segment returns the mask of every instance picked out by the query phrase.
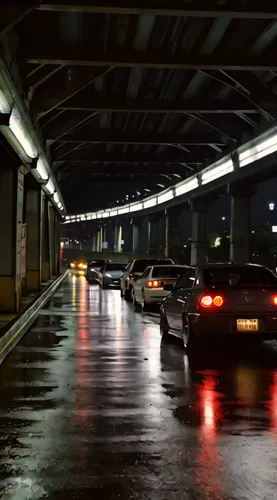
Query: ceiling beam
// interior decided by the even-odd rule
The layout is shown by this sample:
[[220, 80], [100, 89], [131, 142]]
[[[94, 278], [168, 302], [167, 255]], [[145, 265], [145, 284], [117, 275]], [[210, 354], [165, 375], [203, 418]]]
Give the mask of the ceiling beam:
[[[167, 145], [174, 144], [181, 144], [187, 146], [205, 146], [213, 144], [220, 146], [226, 146], [226, 143], [218, 139], [215, 134], [190, 134], [168, 133], [137, 133], [132, 135], [121, 132], [114, 132], [98, 129], [97, 130], [83, 131], [81, 130], [64, 136], [56, 142], [71, 143], [80, 143], [87, 144], [102, 143], [125, 144], [153, 144], [158, 145], [163, 144]], [[47, 138], [48, 141], [56, 140], [49, 131]]]
[[[114, 153], [102, 153], [92, 151], [80, 150], [68, 154], [63, 160], [67, 162], [77, 162], [84, 165], [86, 164], [103, 163], [116, 164], [114, 163], [123, 164], [147, 163], [150, 164], [167, 164], [176, 165], [187, 162], [202, 163], [203, 155], [202, 155], [202, 160], [195, 154], [184, 151], [179, 151], [176, 159], [176, 154], [169, 153], [153, 155], [137, 153], [130, 155]], [[55, 159], [52, 154], [52, 160], [55, 161]]]
[[86, 45], [80, 46], [73, 45], [69, 47], [64, 45], [56, 46], [51, 46], [50, 43], [46, 46], [40, 46], [37, 44], [24, 48], [24, 57], [27, 63], [32, 64], [45, 64], [58, 65], [112, 67], [135, 67], [204, 70], [218, 70], [220, 69], [238, 71], [256, 71], [277, 70], [277, 60], [274, 54], [269, 57], [264, 56], [252, 56], [241, 54], [234, 55], [226, 57], [224, 53], [220, 55], [214, 56], [183, 54], [167, 54], [160, 51], [156, 52], [152, 51], [142, 52], [115, 51], [103, 52], [90, 50]]
[[[142, 165], [134, 166], [136, 165], [116, 164], [103, 165], [103, 163], [90, 163], [85, 164], [76, 162], [75, 164], [61, 170], [60, 173], [61, 176], [71, 174], [79, 175], [81, 172], [84, 178], [95, 174], [100, 175], [134, 175], [138, 176], [147, 175], [171, 175], [176, 174], [184, 176], [188, 173], [188, 169], [184, 166], [180, 164], [167, 165], [163, 164], [153, 163], [142, 166]], [[178, 182], [177, 177], [175, 182]], [[58, 173], [58, 170], [54, 171]]]
[[[76, 98], [66, 101], [57, 108], [63, 110], [71, 111], [75, 113], [79, 111], [120, 112], [166, 113], [177, 114], [191, 113], [212, 114], [230, 114], [239, 112], [246, 114], [259, 113], [261, 110], [251, 103], [245, 98], [234, 98], [225, 100], [203, 99], [185, 101], [185, 100], [172, 101], [168, 100], [160, 100], [156, 101], [150, 100], [125, 100], [113, 98], [103, 98], [99, 97], [88, 100], [77, 96]], [[277, 109], [277, 102], [273, 100], [264, 104], [266, 108]], [[41, 99], [42, 106], [41, 111], [48, 108], [47, 95]]]
[[207, 2], [207, 0], [197, 1], [190, 5], [185, 5], [179, 0], [171, 0], [170, 4], [167, 8], [161, 5], [157, 5], [155, 1], [143, 0], [136, 1], [132, 0], [121, 0], [117, 6], [113, 0], [92, 1], [88, 2], [84, 1], [77, 4], [68, 0], [55, 3], [49, 3], [43, 2], [36, 8], [43, 11], [56, 11], [61, 12], [66, 11], [96, 14], [98, 13], [105, 14], [134, 15], [150, 15], [188, 17], [203, 17], [210, 18], [217, 17], [256, 19], [277, 19], [277, 7], [275, 2], [265, 0], [262, 2], [249, 1], [247, 5], [243, 5], [241, 0], [233, 0], [227, 5], [219, 5], [215, 0]]
[[0, 34], [2, 38], [5, 34], [13, 28], [19, 23], [27, 16], [38, 6], [39, 2], [30, 1], [26, 1], [22, 0], [21, 2], [15, 2], [11, 1], [6, 3], [6, 5], [2, 5], [2, 1], [1, 4], [0, 27]]

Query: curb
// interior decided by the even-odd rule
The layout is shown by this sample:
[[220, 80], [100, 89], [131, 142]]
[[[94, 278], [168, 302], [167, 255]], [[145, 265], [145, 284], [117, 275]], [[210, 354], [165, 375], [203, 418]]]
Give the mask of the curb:
[[5, 358], [13, 348], [19, 341], [30, 327], [35, 320], [37, 316], [39, 311], [49, 299], [55, 291], [61, 284], [67, 275], [68, 275], [69, 271], [68, 270], [54, 281], [35, 301], [15, 322], [6, 332], [0, 340], [0, 365]]

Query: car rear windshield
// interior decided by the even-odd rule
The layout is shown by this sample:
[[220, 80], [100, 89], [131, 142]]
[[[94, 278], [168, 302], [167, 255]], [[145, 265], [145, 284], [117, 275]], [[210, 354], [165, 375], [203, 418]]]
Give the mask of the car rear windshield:
[[105, 261], [89, 261], [88, 263], [88, 267], [92, 268], [99, 267], [99, 268], [102, 267]]
[[144, 272], [145, 268], [149, 266], [159, 265], [163, 265], [172, 264], [172, 261], [169, 259], [160, 260], [156, 259], [154, 260], [148, 259], [150, 260], [144, 259], [146, 260], [139, 260], [135, 261], [132, 271], [133, 272]]
[[204, 270], [204, 286], [209, 286], [277, 286], [277, 277], [268, 270], [264, 268], [246, 267], [241, 267], [233, 266], [230, 270], [230, 266], [226, 267], [222, 267], [218, 268], [214, 267], [208, 268]]
[[153, 268], [152, 275], [153, 278], [177, 278], [183, 274], [185, 272], [186, 268], [182, 267], [177, 267], [173, 266], [163, 267], [165, 266], [159, 267], [158, 266]]
[[110, 263], [109, 265], [108, 263], [105, 269], [105, 271], [114, 271], [121, 270], [123, 271], [125, 269], [126, 265], [127, 264], [115, 263]]

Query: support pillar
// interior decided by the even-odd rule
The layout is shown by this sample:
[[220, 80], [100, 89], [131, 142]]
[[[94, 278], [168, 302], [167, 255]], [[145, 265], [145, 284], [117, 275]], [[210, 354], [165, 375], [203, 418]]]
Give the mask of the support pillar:
[[41, 277], [42, 281], [48, 281], [51, 277], [51, 271], [50, 267], [51, 257], [49, 231], [49, 220], [48, 205], [48, 201], [47, 197], [43, 193], [42, 206], [42, 266]]
[[23, 209], [24, 179], [24, 171], [23, 167], [18, 168], [15, 166], [12, 168], [7, 167], [1, 163], [0, 176], [0, 232], [1, 236], [0, 255], [0, 308], [1, 312], [9, 312], [14, 313], [18, 312], [20, 308], [22, 284], [21, 283], [21, 248]]
[[137, 224], [133, 222], [132, 229], [133, 230], [132, 237], [132, 253], [138, 253], [139, 243], [139, 228]]
[[159, 221], [155, 219], [151, 219], [153, 220], [149, 220], [148, 231], [148, 245], [149, 243], [148, 252], [150, 254], [154, 254], [154, 255], [159, 253]]
[[177, 208], [165, 209], [165, 258], [171, 258], [174, 262], [179, 263], [180, 257], [180, 250], [179, 227], [179, 222], [180, 212]]
[[26, 261], [26, 286], [28, 290], [36, 291], [40, 290], [41, 282], [42, 254], [42, 194], [40, 189], [29, 189], [26, 194], [26, 214], [27, 236]]
[[251, 248], [251, 197], [254, 192], [253, 188], [250, 190], [246, 188], [242, 189], [233, 189], [230, 191], [231, 197], [231, 226], [230, 249], [230, 257], [233, 262], [240, 264], [250, 262]]
[[49, 203], [48, 201], [48, 209], [49, 227], [50, 255], [50, 277], [56, 276], [56, 266], [55, 262], [56, 244], [56, 224], [55, 209], [50, 201]]
[[191, 203], [192, 215], [192, 231], [191, 254], [191, 265], [202, 264], [206, 264], [208, 260], [207, 252], [208, 248], [208, 204], [202, 201], [197, 201]]
[[118, 224], [115, 227], [115, 235], [114, 250], [115, 252], [120, 253], [122, 250], [122, 226]]

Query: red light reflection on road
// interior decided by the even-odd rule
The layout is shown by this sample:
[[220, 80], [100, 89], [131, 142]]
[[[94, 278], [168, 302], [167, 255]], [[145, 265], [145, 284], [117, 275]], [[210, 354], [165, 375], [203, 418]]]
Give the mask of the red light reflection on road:
[[270, 419], [271, 426], [271, 430], [277, 433], [277, 372], [274, 372], [272, 378], [272, 383], [270, 389], [270, 396], [271, 398], [269, 403]]
[[221, 407], [220, 398], [216, 388], [216, 378], [212, 376], [204, 379], [202, 384], [198, 389], [201, 422], [198, 436], [200, 444], [200, 448], [196, 457], [196, 486], [198, 490], [214, 499], [219, 498], [222, 490], [222, 484], [223, 480], [220, 465], [220, 459], [217, 446], [217, 436], [218, 428], [217, 423], [221, 416]]

